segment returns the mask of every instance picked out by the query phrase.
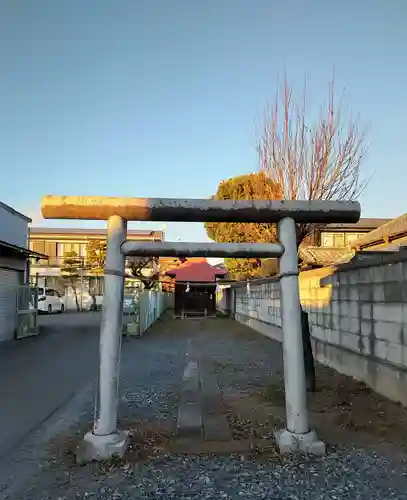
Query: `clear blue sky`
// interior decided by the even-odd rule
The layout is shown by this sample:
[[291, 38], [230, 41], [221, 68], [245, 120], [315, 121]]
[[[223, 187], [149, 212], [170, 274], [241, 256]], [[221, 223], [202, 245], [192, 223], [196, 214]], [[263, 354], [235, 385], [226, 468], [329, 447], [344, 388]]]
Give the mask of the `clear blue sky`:
[[[39, 204], [42, 194], [78, 194], [177, 197], [207, 197], [214, 193], [221, 179], [256, 170], [255, 135], [256, 119], [267, 102], [274, 98], [278, 75], [286, 70], [294, 86], [301, 86], [306, 75], [312, 104], [325, 95], [326, 85], [335, 65], [337, 88], [345, 90], [346, 99], [369, 125], [371, 146], [365, 166], [367, 172], [375, 171], [375, 176], [362, 198], [363, 216], [396, 216], [406, 211], [407, 143], [407, 0], [358, 0], [328, 1], [316, 0], [195, 0], [3, 0], [0, 4], [0, 200], [38, 219]], [[206, 239], [202, 225], [167, 224], [168, 239]], [[44, 221], [45, 225], [61, 225], [56, 221]]]

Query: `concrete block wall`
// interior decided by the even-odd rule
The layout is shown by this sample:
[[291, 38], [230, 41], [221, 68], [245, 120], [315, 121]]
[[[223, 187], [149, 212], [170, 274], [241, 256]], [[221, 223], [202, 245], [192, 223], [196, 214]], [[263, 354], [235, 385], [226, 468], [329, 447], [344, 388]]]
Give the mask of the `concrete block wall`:
[[[340, 372], [365, 382], [375, 390], [392, 399], [407, 405], [407, 257], [401, 251], [398, 256], [393, 254], [387, 258], [365, 260], [341, 266], [337, 269], [328, 268], [300, 273], [300, 297], [302, 305], [309, 313], [309, 318], [314, 354], [317, 360], [334, 368]], [[274, 326], [281, 326], [280, 291], [279, 281], [251, 285], [249, 294], [245, 287], [236, 289], [236, 319], [256, 329], [262, 333], [281, 340], [282, 335], [276, 335]]]
[[248, 287], [240, 287], [236, 288], [236, 307], [235, 314], [248, 317], [263, 322], [272, 324], [277, 326], [281, 326], [280, 284], [277, 280], [264, 283], [256, 284], [252, 284]]
[[331, 301], [322, 307], [317, 303], [308, 305], [310, 323], [313, 337], [323, 342], [343, 347], [356, 353], [389, 363], [397, 367], [407, 369], [407, 262], [395, 262], [376, 266], [352, 267], [340, 269], [333, 275], [322, 280], [322, 285], [331, 289]]

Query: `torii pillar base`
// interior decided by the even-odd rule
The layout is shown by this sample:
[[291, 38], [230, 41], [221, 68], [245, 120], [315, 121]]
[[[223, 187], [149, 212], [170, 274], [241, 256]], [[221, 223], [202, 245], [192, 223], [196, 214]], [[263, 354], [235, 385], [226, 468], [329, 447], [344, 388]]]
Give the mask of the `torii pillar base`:
[[313, 430], [303, 434], [294, 433], [286, 429], [275, 431], [274, 435], [281, 455], [301, 453], [309, 455], [318, 455], [320, 456], [325, 455], [325, 444], [317, 438], [317, 433]]
[[97, 435], [92, 432], [88, 432], [84, 437], [82, 441], [79, 445], [76, 452], [76, 464], [83, 465], [95, 461], [100, 461], [109, 460], [113, 458], [123, 458], [129, 446], [129, 433], [126, 431], [116, 431], [118, 432], [107, 435]]

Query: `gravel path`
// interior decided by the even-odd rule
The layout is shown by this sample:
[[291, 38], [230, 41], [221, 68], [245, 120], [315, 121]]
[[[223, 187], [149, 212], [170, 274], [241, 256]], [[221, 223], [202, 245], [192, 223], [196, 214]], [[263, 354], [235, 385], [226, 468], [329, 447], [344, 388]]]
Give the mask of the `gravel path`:
[[[91, 422], [92, 392], [88, 390], [59, 415], [32, 442], [10, 459], [9, 465], [25, 471], [24, 479], [8, 478], [8, 489], [3, 489], [0, 498], [40, 500], [67, 500], [92, 498], [104, 500], [125, 499], [233, 499], [237, 498], [264, 499], [407, 499], [407, 468], [403, 452], [379, 453], [374, 446], [357, 447], [329, 445], [327, 457], [318, 460], [292, 459], [281, 460], [272, 448], [268, 453], [251, 452], [235, 454], [169, 454], [165, 445], [175, 439], [177, 410], [187, 352], [199, 354], [199, 361], [206, 370], [215, 373], [230, 411], [242, 428], [244, 436], [257, 425], [257, 418], [270, 416], [270, 422], [274, 422], [268, 402], [253, 403], [253, 394], [261, 393], [271, 381], [279, 385], [282, 379], [281, 348], [279, 344], [243, 326], [224, 319], [177, 321], [168, 318], [158, 322], [142, 339], [131, 339], [123, 343], [120, 418], [120, 427], [134, 430], [133, 447], [125, 460], [79, 467], [74, 464], [72, 448]], [[252, 419], [238, 413], [250, 406], [265, 409]], [[0, 481], [6, 479], [0, 470]], [[244, 406], [245, 396], [250, 403]]]
[[175, 457], [156, 460], [120, 474], [120, 483], [113, 486], [100, 497], [101, 491], [96, 494], [100, 498], [140, 499], [144, 498], [171, 499], [213, 499], [217, 498], [234, 499], [242, 498], [259, 499], [370, 499], [407, 499], [406, 482], [406, 472], [399, 467], [394, 470], [394, 464], [372, 454], [345, 451], [333, 453], [322, 461], [314, 463], [294, 463], [280, 464], [264, 461], [250, 461], [241, 456], [221, 457]]

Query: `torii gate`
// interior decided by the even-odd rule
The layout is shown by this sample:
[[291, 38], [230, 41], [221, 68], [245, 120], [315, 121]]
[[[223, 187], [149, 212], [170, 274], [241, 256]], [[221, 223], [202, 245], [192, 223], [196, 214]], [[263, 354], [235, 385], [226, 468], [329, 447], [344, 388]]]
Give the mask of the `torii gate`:
[[[351, 223], [359, 221], [361, 209], [359, 202], [319, 201], [276, 201], [130, 198], [109, 197], [45, 196], [42, 200], [42, 216], [47, 219], [108, 220], [107, 252], [105, 266], [105, 288], [100, 337], [100, 363], [93, 430], [87, 433], [77, 455], [78, 461], [104, 460], [114, 456], [124, 456], [128, 445], [128, 433], [117, 430], [118, 402], [118, 389], [125, 262], [125, 255], [142, 256], [264, 257], [280, 257], [280, 262], [285, 395], [286, 405], [286, 428], [275, 433], [281, 453], [301, 451], [324, 454], [324, 444], [318, 440], [315, 431], [309, 428], [308, 419], [301, 326], [301, 312], [298, 283], [298, 266], [295, 223]], [[230, 222], [252, 222], [277, 223], [279, 243], [270, 244], [216, 244], [194, 243], [140, 243], [126, 240], [127, 221]]]

